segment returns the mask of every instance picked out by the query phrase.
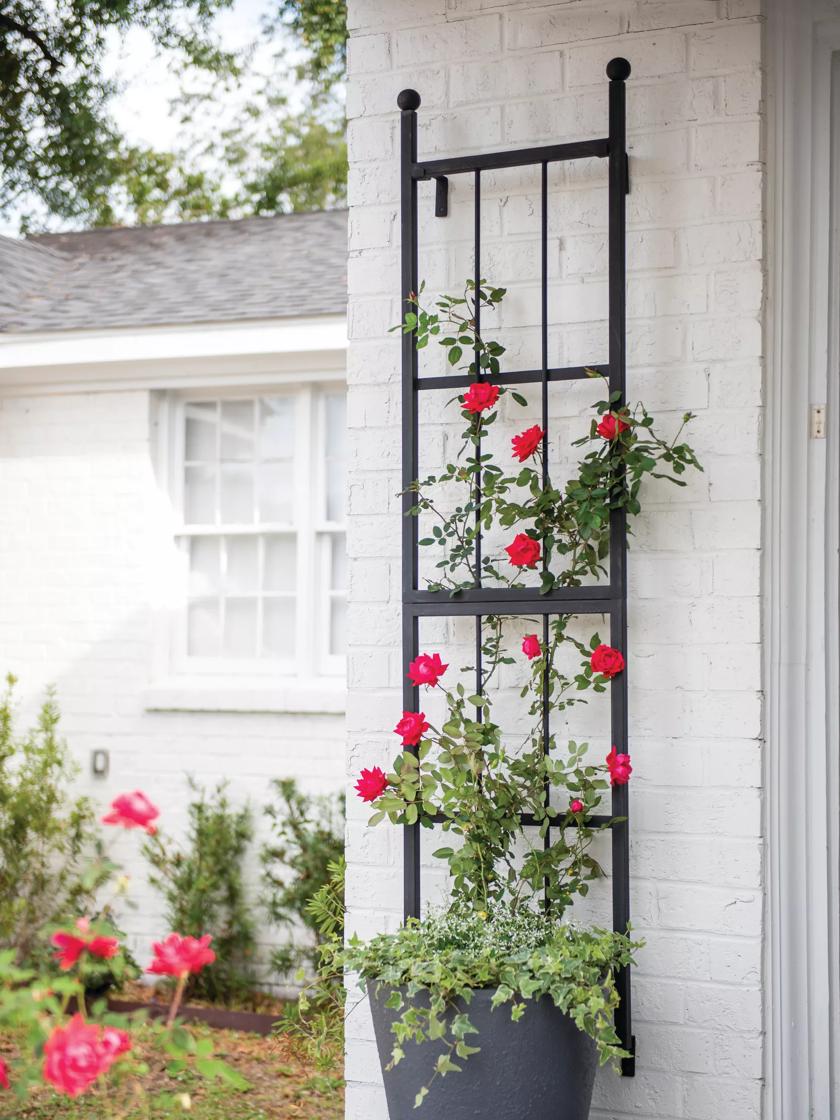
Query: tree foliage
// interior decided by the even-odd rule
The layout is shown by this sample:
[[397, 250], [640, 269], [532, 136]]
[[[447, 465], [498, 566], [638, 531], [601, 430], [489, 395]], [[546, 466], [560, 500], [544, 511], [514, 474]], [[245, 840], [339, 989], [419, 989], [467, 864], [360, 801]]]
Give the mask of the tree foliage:
[[[342, 116], [334, 91], [344, 72], [345, 4], [328, 0], [266, 0], [263, 35], [303, 47], [303, 61], [285, 66], [285, 78], [294, 73], [304, 84], [303, 104], [293, 104], [268, 81], [231, 125], [207, 139], [207, 120], [217, 120], [213, 98], [225, 96], [250, 76], [248, 54], [226, 51], [218, 41], [213, 19], [236, 0], [57, 0], [47, 7], [36, 0], [0, 1], [0, 215], [18, 215], [24, 230], [37, 226], [47, 216], [86, 225], [245, 216], [333, 205], [343, 200], [346, 175]], [[187, 80], [209, 75], [210, 87], [202, 96], [204, 144], [194, 140], [170, 151], [130, 144], [121, 136], [110, 109], [118, 87], [106, 72], [106, 55], [115, 39], [142, 27]]]

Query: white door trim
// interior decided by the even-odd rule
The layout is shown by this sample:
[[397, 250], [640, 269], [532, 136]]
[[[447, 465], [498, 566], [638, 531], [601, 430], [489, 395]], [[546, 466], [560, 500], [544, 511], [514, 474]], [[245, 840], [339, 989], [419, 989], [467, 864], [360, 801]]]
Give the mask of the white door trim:
[[[765, 814], [767, 897], [765, 1120], [834, 1120], [840, 1113], [837, 1073], [838, 950], [837, 937], [837, 680], [837, 472], [828, 468], [840, 455], [836, 353], [828, 351], [830, 299], [838, 299], [830, 268], [831, 188], [831, 94], [833, 59], [840, 46], [840, 8], [829, 0], [769, 0], [767, 45], [768, 177], [767, 416], [765, 470], [766, 731]], [[809, 439], [810, 406], [828, 402], [829, 439]]]

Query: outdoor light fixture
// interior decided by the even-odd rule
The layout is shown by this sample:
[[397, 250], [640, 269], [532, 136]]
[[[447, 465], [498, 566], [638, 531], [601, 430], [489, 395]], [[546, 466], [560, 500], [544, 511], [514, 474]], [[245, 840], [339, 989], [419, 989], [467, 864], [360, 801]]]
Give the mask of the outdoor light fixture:
[[107, 777], [109, 770], [109, 751], [102, 749], [98, 749], [91, 752], [91, 771], [94, 776], [102, 778]]

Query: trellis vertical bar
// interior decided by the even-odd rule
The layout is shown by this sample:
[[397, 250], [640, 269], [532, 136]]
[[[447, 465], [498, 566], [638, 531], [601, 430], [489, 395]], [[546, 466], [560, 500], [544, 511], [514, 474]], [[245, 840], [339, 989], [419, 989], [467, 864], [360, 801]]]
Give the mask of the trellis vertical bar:
[[[418, 359], [414, 331], [402, 335], [402, 484], [403, 488], [402, 563], [402, 593], [418, 588], [418, 519], [408, 514], [414, 503], [408, 488], [419, 476], [417, 375]], [[401, 274], [403, 313], [414, 310], [408, 296], [418, 290], [418, 234], [417, 183], [411, 171], [417, 158], [417, 109], [421, 103], [417, 91], [405, 90], [399, 94], [398, 103], [401, 111]], [[420, 875], [420, 827], [418, 823], [404, 828], [404, 911], [406, 918], [420, 915], [421, 898]], [[418, 653], [418, 618], [403, 611], [402, 644], [403, 702], [405, 710], [416, 710], [418, 690], [405, 675], [408, 664]]]
[[[549, 409], [548, 352], [548, 165], [544, 161], [541, 166], [541, 197], [540, 220], [541, 262], [541, 417], [543, 432], [542, 448], [543, 452], [542, 471], [543, 488], [548, 485], [549, 473], [549, 436], [548, 413]], [[549, 615], [543, 617], [542, 636], [544, 665], [542, 687], [543, 718], [542, 723], [542, 748], [545, 756], [550, 752], [549, 660], [550, 624]], [[551, 829], [546, 827], [544, 842], [544, 850], [548, 851], [551, 844]], [[547, 804], [550, 796], [550, 782], [546, 778], [545, 795]], [[546, 879], [545, 903], [547, 907], [549, 900]], [[544, 554], [543, 567], [547, 569], [547, 559]]]
[[[624, 405], [626, 392], [626, 212], [627, 177], [625, 80], [630, 75], [630, 63], [617, 57], [608, 64], [609, 90], [609, 187], [608, 191], [609, 225], [609, 385], [611, 394], [621, 394], [610, 407], [618, 410]], [[614, 816], [624, 818], [612, 828], [613, 920], [615, 930], [626, 931], [630, 919], [629, 872], [629, 801], [627, 784], [612, 787], [612, 811]], [[611, 512], [610, 577], [613, 594], [611, 617], [611, 643], [621, 649], [628, 665], [626, 601], [627, 583], [626, 558], [626, 515], [623, 509]], [[628, 673], [626, 669], [611, 681], [612, 741], [619, 753], [628, 753]], [[622, 969], [616, 979], [621, 1002], [617, 1014], [617, 1031], [625, 1048], [633, 1054], [631, 994], [628, 969]], [[632, 1074], [633, 1057], [624, 1061], [624, 1073]]]
[[[480, 338], [481, 322], [481, 171], [475, 170], [474, 177], [474, 311], [476, 337]], [[477, 472], [475, 486], [475, 498], [476, 502], [475, 525], [476, 529], [475, 552], [476, 586], [480, 587], [482, 583], [482, 565], [483, 557], [480, 508], [482, 500], [481, 473], [481, 464], [482, 443], [480, 432], [475, 447], [477, 463]], [[477, 614], [475, 622], [476, 693], [481, 696], [483, 689], [482, 626], [482, 616]], [[480, 347], [477, 343], [474, 351], [475, 375], [477, 380], [481, 380]], [[476, 713], [479, 723], [483, 718], [483, 709], [479, 708]]]

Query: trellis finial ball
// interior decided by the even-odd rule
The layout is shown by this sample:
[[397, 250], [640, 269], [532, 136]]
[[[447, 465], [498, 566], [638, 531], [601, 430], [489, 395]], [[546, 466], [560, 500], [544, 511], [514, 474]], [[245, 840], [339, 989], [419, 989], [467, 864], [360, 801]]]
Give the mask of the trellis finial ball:
[[414, 110], [418, 109], [421, 103], [421, 99], [419, 93], [412, 89], [404, 89], [398, 95], [397, 101], [398, 105], [401, 110]]
[[628, 60], [620, 56], [609, 61], [606, 68], [606, 73], [610, 80], [615, 81], [621, 81], [625, 80], [630, 76], [631, 70], [631, 66]]

